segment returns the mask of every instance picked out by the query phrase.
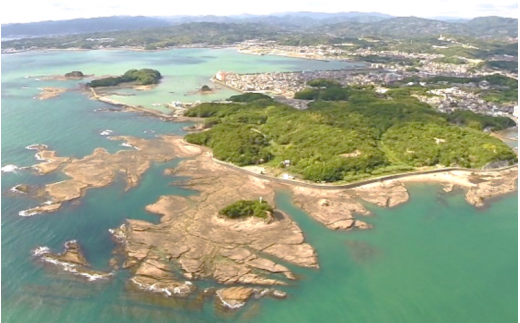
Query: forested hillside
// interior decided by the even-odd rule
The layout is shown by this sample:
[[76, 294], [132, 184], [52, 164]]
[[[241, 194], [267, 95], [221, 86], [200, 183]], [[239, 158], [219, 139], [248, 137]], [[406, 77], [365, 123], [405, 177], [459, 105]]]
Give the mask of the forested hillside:
[[[407, 95], [392, 96], [380, 95], [370, 90], [345, 88], [336, 88], [334, 93], [340, 93], [339, 97], [329, 96], [330, 101], [318, 100], [311, 103], [309, 110], [298, 110], [264, 98], [250, 102], [225, 104], [205, 103], [189, 110], [186, 115], [208, 118], [206, 122], [209, 130], [188, 135], [186, 141], [211, 147], [216, 158], [239, 165], [264, 164], [275, 167], [286, 167], [289, 171], [306, 179], [318, 182], [351, 181], [378, 175], [410, 170], [425, 166], [456, 166], [478, 168], [490, 162], [505, 160], [514, 163], [517, 158], [513, 150], [498, 139], [481, 131], [487, 123], [495, 123], [498, 129], [508, 126], [507, 120], [476, 116], [472, 112], [453, 116], [437, 112], [427, 105]], [[234, 100], [248, 102], [247, 98], [240, 100]], [[334, 101], [337, 97], [343, 101]], [[284, 161], [291, 161], [285, 166]]]

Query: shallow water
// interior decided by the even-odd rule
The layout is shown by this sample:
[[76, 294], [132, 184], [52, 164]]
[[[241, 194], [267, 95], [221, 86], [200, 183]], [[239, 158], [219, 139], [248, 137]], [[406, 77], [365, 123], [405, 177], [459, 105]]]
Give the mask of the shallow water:
[[[263, 299], [251, 302], [233, 315], [216, 312], [211, 300], [191, 300], [185, 301], [154, 299], [129, 292], [124, 285], [129, 273], [120, 270], [112, 281], [85, 284], [50, 270], [32, 259], [31, 251], [38, 246], [48, 246], [54, 251], [61, 251], [64, 241], [77, 239], [96, 270], [107, 270], [114, 246], [108, 231], [130, 218], [158, 222], [158, 217], [145, 211], [144, 207], [165, 194], [196, 194], [168, 184], [179, 179], [162, 176], [163, 170], [180, 162], [176, 160], [165, 164], [154, 164], [144, 175], [138, 187], [125, 193], [122, 181], [101, 189], [91, 190], [80, 201], [66, 204], [59, 212], [28, 217], [17, 216], [19, 211], [37, 205], [37, 201], [9, 192], [9, 188], [20, 183], [39, 185], [64, 179], [60, 174], [37, 176], [27, 171], [2, 174], [2, 312], [4, 322], [20, 323], [39, 322], [299, 322], [447, 322], [517, 322], [518, 261], [517, 257], [518, 197], [514, 194], [496, 200], [487, 208], [478, 211], [464, 201], [462, 192], [446, 195], [437, 186], [415, 185], [410, 187], [411, 201], [391, 210], [367, 205], [374, 215], [363, 219], [375, 225], [373, 231], [335, 232], [328, 230], [292, 204], [288, 193], [278, 192], [277, 205], [296, 220], [319, 255], [320, 271], [290, 267], [302, 277], [295, 285], [283, 289], [290, 294], [286, 300]], [[53, 100], [41, 101], [32, 99], [38, 92], [37, 87], [52, 85], [63, 86], [63, 82], [45, 82], [26, 79], [25, 75], [61, 74], [77, 69], [96, 74], [117, 74], [134, 67], [169, 68], [187, 75], [181, 84], [172, 85], [182, 93], [200, 85], [188, 74], [210, 76], [219, 69], [245, 71], [305, 69], [304, 63], [314, 70], [330, 63], [284, 58], [279, 62], [277, 57], [240, 55], [228, 50], [180, 50], [168, 52], [147, 53], [117, 51], [30, 53], [2, 56], [2, 165], [28, 166], [36, 163], [34, 150], [25, 149], [29, 144], [44, 143], [63, 156], [83, 157], [99, 146], [113, 152], [125, 148], [98, 133], [110, 128], [114, 135], [131, 135], [149, 138], [162, 133], [182, 134], [182, 124], [168, 123], [130, 113], [96, 112], [107, 105], [86, 99], [81, 93], [71, 92]], [[67, 86], [74, 87], [76, 82], [66, 82]]]
[[[171, 101], [191, 102], [200, 101], [208, 101], [227, 98], [238, 93], [226, 87], [212, 83], [209, 79], [220, 70], [230, 72], [243, 73], [305, 71], [348, 68], [354, 66], [364, 66], [358, 62], [345, 62], [333, 61], [329, 62], [273, 56], [257, 56], [240, 54], [234, 49], [177, 49], [171, 50], [151, 52], [114, 50], [106, 51], [83, 51], [71, 52], [57, 51], [42, 53], [38, 53], [36, 59], [34, 53], [23, 53], [15, 55], [5, 55], [9, 64], [6, 72], [14, 76], [2, 81], [16, 83], [13, 78], [23, 76], [62, 75], [73, 70], [79, 70], [88, 75], [120, 75], [132, 68], [153, 68], [159, 70], [163, 76], [160, 84], [152, 90], [146, 91], [139, 91], [127, 89], [114, 90], [118, 95], [108, 96], [114, 99], [128, 104], [144, 106], [153, 109], [168, 111], [168, 109], [161, 106], [154, 106], [153, 103], [171, 103]], [[200, 89], [204, 85], [208, 85], [213, 88], [221, 88], [212, 94], [189, 94]], [[22, 64], [27, 67], [23, 72], [16, 67]]]

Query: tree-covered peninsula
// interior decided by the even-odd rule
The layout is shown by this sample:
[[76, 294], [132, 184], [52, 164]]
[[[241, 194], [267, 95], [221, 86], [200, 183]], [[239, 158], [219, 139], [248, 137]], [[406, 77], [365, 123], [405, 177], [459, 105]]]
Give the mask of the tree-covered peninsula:
[[313, 93], [308, 97], [314, 99], [306, 110], [298, 110], [265, 97], [249, 102], [250, 97], [237, 97], [230, 104], [205, 103], [188, 110], [186, 116], [207, 118], [206, 125], [210, 130], [187, 135], [186, 140], [191, 143], [202, 145], [212, 148], [214, 156], [218, 159], [242, 166], [256, 164], [282, 168], [305, 179], [320, 182], [349, 182], [379, 175], [414, 170], [418, 168], [438, 166], [453, 166], [477, 168], [496, 161], [507, 161], [512, 164], [518, 160], [514, 151], [500, 140], [480, 130], [491, 124], [496, 130], [509, 125], [510, 120], [477, 115], [471, 112], [459, 113], [455, 115], [440, 113], [410, 95], [381, 94], [369, 89], [331, 86], [324, 83], [325, 87], [306, 90]]
[[101, 87], [116, 86], [125, 83], [135, 83], [139, 85], [147, 85], [158, 84], [162, 76], [160, 72], [156, 70], [152, 69], [132, 69], [125, 72], [122, 76], [116, 77], [109, 77], [91, 81], [87, 85], [91, 87]]

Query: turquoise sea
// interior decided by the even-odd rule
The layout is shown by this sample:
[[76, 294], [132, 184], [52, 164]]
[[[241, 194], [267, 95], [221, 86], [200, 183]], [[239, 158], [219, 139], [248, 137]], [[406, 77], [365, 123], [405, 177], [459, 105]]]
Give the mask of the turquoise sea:
[[[146, 172], [137, 188], [124, 192], [125, 183], [117, 182], [108, 187], [89, 191], [83, 199], [66, 205], [58, 212], [21, 218], [17, 212], [38, 205], [38, 201], [10, 192], [10, 188], [19, 183], [38, 185], [62, 180], [65, 175], [55, 174], [36, 176], [28, 170], [2, 174], [2, 237], [2, 301], [1, 310], [3, 322], [15, 323], [58, 322], [90, 323], [179, 322], [229, 322], [276, 323], [293, 322], [400, 323], [517, 322], [518, 284], [518, 196], [513, 194], [494, 200], [488, 207], [478, 210], [465, 202], [463, 192], [445, 193], [436, 185], [410, 185], [411, 200], [397, 208], [385, 209], [366, 204], [374, 215], [365, 219], [376, 227], [368, 231], [336, 232], [328, 230], [292, 204], [288, 192], [280, 191], [277, 197], [277, 206], [292, 216], [301, 227], [307, 239], [317, 250], [321, 269], [313, 270], [292, 267], [301, 279], [293, 285], [283, 289], [290, 295], [284, 300], [263, 299], [251, 302], [235, 313], [222, 313], [215, 310], [212, 299], [190, 299], [186, 301], [157, 298], [129, 292], [124, 285], [128, 275], [123, 269], [109, 282], [83, 283], [42, 266], [30, 256], [36, 246], [48, 246], [54, 251], [61, 251], [65, 241], [76, 238], [95, 269], [107, 270], [114, 246], [108, 231], [130, 218], [157, 222], [159, 218], [146, 212], [143, 208], [165, 194], [189, 195], [197, 193], [169, 185], [177, 179], [163, 176], [162, 171], [181, 161], [176, 160], [165, 164], [155, 164]], [[158, 52], [95, 51], [75, 52], [33, 52], [2, 56], [1, 165], [29, 166], [35, 163], [34, 151], [25, 149], [29, 144], [44, 143], [63, 156], [83, 157], [99, 146], [113, 152], [124, 148], [98, 134], [103, 130], [112, 129], [115, 135], [131, 135], [149, 138], [162, 133], [183, 134], [183, 124], [169, 123], [135, 114], [95, 111], [109, 106], [88, 99], [79, 92], [69, 92], [58, 98], [44, 101], [32, 99], [43, 86], [76, 87], [78, 82], [36, 81], [32, 76], [61, 74], [78, 69], [88, 74], [119, 74], [133, 67], [149, 67], [164, 71], [165, 82], [152, 91], [125, 98], [147, 104], [162, 100], [179, 100], [185, 93], [201, 86], [218, 70], [246, 72], [328, 69], [346, 67], [348, 63], [330, 63], [277, 57], [240, 55], [232, 50], [183, 49]], [[208, 99], [225, 98], [235, 92], [224, 89]], [[190, 97], [183, 101], [199, 100]]]

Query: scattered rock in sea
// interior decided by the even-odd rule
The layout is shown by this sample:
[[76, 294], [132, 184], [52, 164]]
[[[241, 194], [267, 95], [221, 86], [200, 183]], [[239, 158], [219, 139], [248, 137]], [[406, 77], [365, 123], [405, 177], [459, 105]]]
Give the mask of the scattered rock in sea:
[[78, 243], [74, 240], [69, 240], [64, 245], [65, 251], [60, 254], [53, 254], [48, 247], [37, 247], [32, 253], [34, 257], [46, 264], [48, 264], [79, 277], [85, 278], [89, 281], [104, 280], [111, 278], [114, 274], [92, 270], [89, 264], [83, 254]]
[[239, 287], [231, 287], [217, 290], [216, 295], [220, 305], [226, 308], [233, 309], [237, 309], [245, 305], [247, 301], [251, 296], [255, 290], [250, 287], [237, 286]]
[[57, 211], [61, 206], [61, 203], [53, 203], [52, 201], [48, 201], [43, 204], [43, 205], [39, 206], [26, 210], [21, 211], [19, 212], [19, 216], [28, 217], [28, 216], [32, 216], [38, 214]]
[[42, 151], [47, 149], [48, 147], [47, 145], [43, 144], [32, 144], [26, 147], [25, 148], [29, 150], [35, 150]]
[[280, 299], [285, 298], [287, 297], [287, 293], [283, 291], [279, 290], [273, 290], [271, 294], [272, 297]]
[[30, 190], [30, 187], [28, 185], [22, 184], [18, 184], [10, 189], [11, 192], [17, 193], [28, 194]]

